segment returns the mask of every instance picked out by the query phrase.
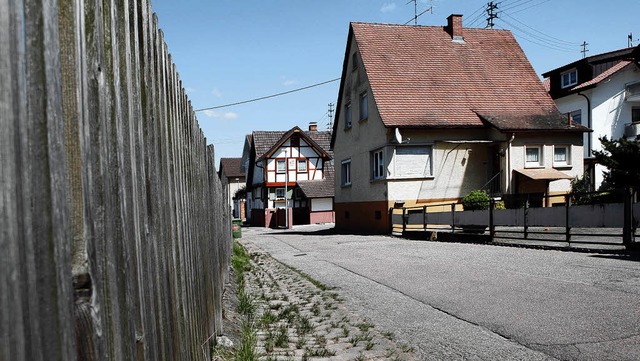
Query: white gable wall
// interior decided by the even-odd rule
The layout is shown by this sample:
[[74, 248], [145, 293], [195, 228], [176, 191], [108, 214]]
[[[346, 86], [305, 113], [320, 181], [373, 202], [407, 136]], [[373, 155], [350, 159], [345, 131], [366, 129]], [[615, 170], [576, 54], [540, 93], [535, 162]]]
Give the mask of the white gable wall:
[[[625, 102], [624, 97], [625, 86], [630, 83], [640, 81], [640, 71], [634, 66], [629, 66], [624, 70], [617, 73], [608, 79], [600, 83], [596, 87], [582, 92], [590, 99], [592, 116], [591, 127], [593, 132], [585, 135], [585, 157], [589, 156], [588, 141], [590, 136], [592, 150], [602, 150], [599, 138], [605, 136], [609, 139], [617, 139], [623, 137], [625, 125], [631, 122], [631, 111], [633, 106], [640, 106], [638, 103]], [[572, 94], [555, 100], [560, 111], [566, 113], [580, 109], [582, 113], [582, 124], [588, 127], [588, 108], [586, 99], [582, 96], [576, 94]], [[595, 175], [595, 183], [597, 189], [603, 180], [602, 172], [607, 169], [597, 164]]]

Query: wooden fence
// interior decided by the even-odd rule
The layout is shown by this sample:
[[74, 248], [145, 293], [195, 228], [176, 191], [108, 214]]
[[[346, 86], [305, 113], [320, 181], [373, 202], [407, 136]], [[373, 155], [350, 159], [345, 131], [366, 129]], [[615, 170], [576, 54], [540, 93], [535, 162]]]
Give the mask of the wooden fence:
[[223, 282], [231, 249], [230, 214], [214, 165], [213, 146], [207, 146], [147, 0], [0, 0], [0, 236], [0, 361], [79, 360], [207, 360], [212, 336], [221, 332]]
[[[628, 189], [619, 191], [582, 193], [571, 193], [564, 196], [566, 202], [554, 207], [529, 207], [529, 203], [524, 197], [518, 201], [521, 207], [512, 209], [497, 209], [495, 200], [486, 201], [486, 210], [463, 210], [461, 205], [456, 203], [396, 208], [390, 209], [391, 231], [395, 234], [433, 236], [431, 232], [454, 233], [466, 233], [477, 237], [486, 233], [488, 241], [523, 240], [562, 242], [570, 246], [578, 244], [582, 246], [624, 246], [628, 248], [635, 248], [638, 228], [640, 221], [640, 203], [634, 201], [638, 197]], [[574, 204], [572, 200], [584, 199]]]

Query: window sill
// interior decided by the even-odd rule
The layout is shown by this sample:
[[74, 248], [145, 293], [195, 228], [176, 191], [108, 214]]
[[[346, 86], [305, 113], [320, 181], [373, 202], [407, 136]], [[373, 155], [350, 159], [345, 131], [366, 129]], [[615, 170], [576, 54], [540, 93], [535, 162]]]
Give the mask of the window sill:
[[369, 118], [365, 118], [363, 119], [359, 119], [359, 123], [362, 123], [367, 121], [368, 119]]
[[415, 181], [430, 180], [434, 180], [435, 178], [435, 176], [424, 176], [420, 177], [390, 177], [386, 178], [386, 180], [395, 181]]
[[343, 184], [342, 183], [341, 188], [349, 188], [353, 185], [350, 183], [348, 184]]
[[554, 164], [553, 167], [555, 169], [572, 169], [572, 165], [570, 164]]
[[542, 169], [546, 167], [539, 165], [525, 165], [525, 169]]

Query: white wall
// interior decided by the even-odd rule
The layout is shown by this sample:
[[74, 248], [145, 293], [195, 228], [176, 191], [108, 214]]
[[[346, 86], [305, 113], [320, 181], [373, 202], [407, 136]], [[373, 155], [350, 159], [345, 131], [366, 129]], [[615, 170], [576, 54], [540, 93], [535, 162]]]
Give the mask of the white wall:
[[[592, 110], [591, 128], [593, 132], [584, 137], [591, 137], [592, 150], [602, 150], [599, 138], [605, 136], [610, 139], [621, 138], [624, 134], [625, 124], [631, 123], [631, 110], [633, 106], [640, 106], [640, 103], [624, 102], [624, 89], [627, 84], [640, 81], [640, 70], [632, 65], [626, 69], [617, 73], [608, 79], [603, 81], [594, 88], [588, 90], [583, 93], [590, 98]], [[583, 96], [573, 94], [562, 98], [556, 99], [556, 103], [560, 111], [565, 113], [580, 109], [582, 110], [582, 119], [583, 125], [587, 126], [588, 112], [587, 103]], [[603, 180], [602, 172], [607, 168], [596, 165], [595, 183], [597, 189]], [[585, 157], [589, 151], [587, 140], [585, 140]]]

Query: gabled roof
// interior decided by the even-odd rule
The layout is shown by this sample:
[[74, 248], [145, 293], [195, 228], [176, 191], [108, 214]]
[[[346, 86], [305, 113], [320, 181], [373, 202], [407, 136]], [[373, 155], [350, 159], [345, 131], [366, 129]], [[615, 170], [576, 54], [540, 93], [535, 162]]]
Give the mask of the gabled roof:
[[589, 81], [583, 83], [576, 86], [572, 88], [572, 91], [579, 90], [583, 90], [597, 85], [601, 82], [612, 76], [626, 67], [634, 62], [630, 60], [623, 60], [618, 63], [600, 74]]
[[290, 130], [286, 132], [282, 131], [254, 131], [252, 136], [255, 148], [255, 156], [257, 161], [270, 156], [274, 152], [288, 139], [295, 133], [299, 134], [310, 145], [315, 148], [316, 152], [325, 158], [330, 159], [332, 158], [328, 150], [331, 137], [331, 133], [327, 131], [302, 131], [299, 127], [295, 126]]
[[[532, 122], [542, 119], [541, 129], [545, 129], [560, 114], [510, 31], [463, 28], [464, 42], [452, 41], [452, 37], [445, 27], [433, 26], [411, 26], [365, 23], [351, 23], [342, 77], [337, 112], [341, 110], [340, 103], [343, 97], [344, 81], [349, 71], [346, 67], [348, 53], [351, 46], [357, 46], [362, 60], [381, 119], [386, 127], [453, 128], [484, 127], [483, 123], [477, 114], [499, 114], [503, 122], [509, 122], [509, 128], [518, 128], [521, 119], [530, 117], [526, 128], [536, 128]], [[556, 125], [564, 127], [564, 122]]]
[[629, 48], [625, 48], [604, 53], [594, 55], [577, 60], [573, 62], [551, 70], [542, 74], [543, 78], [547, 78], [553, 74], [566, 71], [576, 67], [581, 64], [591, 64], [608, 63], [626, 59], [639, 58], [640, 56], [640, 45], [638, 46]]
[[241, 170], [241, 158], [220, 158], [220, 170], [223, 175], [229, 178], [242, 177], [246, 176]]

